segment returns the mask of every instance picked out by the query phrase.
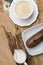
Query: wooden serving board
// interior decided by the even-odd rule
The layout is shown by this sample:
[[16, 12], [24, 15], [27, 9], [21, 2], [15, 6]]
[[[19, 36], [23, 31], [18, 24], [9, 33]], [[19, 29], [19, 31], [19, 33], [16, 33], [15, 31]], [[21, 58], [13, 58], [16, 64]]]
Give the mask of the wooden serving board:
[[[39, 24], [43, 23], [43, 0], [36, 0], [36, 2], [39, 8], [39, 15], [37, 19], [36, 22], [31, 25], [31, 26], [28, 26], [28, 27], [21, 27], [14, 24], [13, 21], [11, 21], [11, 19], [9, 18], [9, 13], [3, 10], [2, 8], [0, 9], [0, 26], [3, 27], [4, 25], [5, 29], [7, 32], [8, 35], [6, 35], [6, 32], [3, 33], [1, 37], [2, 38], [2, 36], [4, 37], [4, 34], [6, 35], [6, 38], [8, 39], [8, 45], [10, 40], [10, 38], [13, 43], [10, 42], [10, 46], [9, 49], [12, 51], [13, 50], [14, 51], [15, 48], [21, 48], [24, 49], [26, 51], [25, 47], [22, 45], [23, 42], [22, 42], [21, 33], [22, 33], [22, 31], [24, 31], [25, 29], [30, 28]], [[29, 54], [26, 52], [28, 57], [27, 59], [28, 65], [43, 65], [43, 54], [34, 57], [29, 56]], [[11, 61], [8, 62], [8, 60], [5, 59], [6, 61], [2, 62], [3, 61], [3, 56], [0, 54], [0, 62], [1, 64], [0, 65], [10, 65], [9, 62], [11, 62]], [[18, 40], [16, 40], [16, 43], [13, 49], [13, 46], [15, 42], [14, 41], [13, 39], [16, 37], [17, 37]], [[10, 52], [10, 51], [7, 53], [7, 56], [10, 53], [10, 54], [14, 52]], [[4, 40], [2, 39], [2, 45], [5, 39], [6, 40], [5, 37]], [[2, 52], [4, 56], [3, 48], [2, 48]], [[2, 32], [0, 27], [0, 33], [3, 32], [3, 31]], [[8, 50], [8, 47], [7, 50], [6, 49], [4, 51], [7, 51]], [[1, 46], [1, 41], [0, 41], [0, 46]], [[6, 53], [4, 57], [6, 58]], [[8, 64], [6, 64], [6, 61], [8, 62]], [[13, 58], [10, 55], [11, 59]], [[13, 65], [13, 61], [11, 65]], [[9, 34], [9, 32], [12, 34]], [[7, 43], [5, 44], [5, 47]], [[2, 56], [2, 59], [1, 59], [1, 56]], [[16, 64], [14, 64], [14, 65], [16, 65]], [[12, 45], [12, 48], [11, 48]], [[8, 36], [9, 35], [9, 37]], [[19, 44], [19, 43], [21, 43]], [[8, 59], [10, 59], [8, 58]], [[2, 29], [3, 30], [3, 29]], [[6, 41], [7, 42], [7, 41]], [[13, 45], [12, 44], [13, 44]], [[20, 47], [19, 47], [20, 46]], [[1, 49], [1, 48], [0, 48]], [[13, 55], [12, 55], [13, 56]], [[2, 62], [2, 63], [1, 62]], [[5, 63], [4, 63], [5, 62]], [[14, 62], [15, 63], [15, 62]], [[17, 64], [18, 65], [18, 64]]]

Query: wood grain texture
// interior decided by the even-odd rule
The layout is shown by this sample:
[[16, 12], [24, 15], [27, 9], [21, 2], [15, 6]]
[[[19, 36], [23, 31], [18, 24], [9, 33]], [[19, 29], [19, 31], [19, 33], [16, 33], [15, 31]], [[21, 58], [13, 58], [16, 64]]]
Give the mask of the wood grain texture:
[[[16, 45], [19, 45], [23, 49], [26, 51], [25, 47], [24, 46], [22, 46], [22, 44], [23, 42], [21, 41], [23, 39], [21, 38], [20, 33], [22, 33], [25, 29], [30, 28], [39, 24], [43, 23], [43, 0], [36, 0], [36, 3], [37, 3], [39, 10], [39, 15], [37, 19], [36, 22], [31, 25], [31, 26], [27, 26], [27, 27], [20, 27], [20, 26], [14, 24], [13, 21], [11, 21], [11, 19], [9, 18], [9, 13], [3, 10], [4, 9], [0, 10], [0, 24], [1, 26], [4, 26], [7, 32], [11, 32], [12, 35], [11, 38], [16, 36], [18, 40], [17, 42]], [[28, 62], [28, 65], [43, 65], [43, 54], [37, 56], [31, 57], [28, 55], [28, 53], [26, 52], [27, 53], [27, 56], [28, 56], [27, 61]], [[4, 63], [4, 61], [3, 61], [3, 56], [0, 54], [0, 59], [2, 57], [2, 60], [0, 60], [0, 64], [2, 62]], [[4, 38], [4, 35], [5, 33], [2, 34]], [[2, 48], [2, 53], [4, 53]], [[1, 65], [6, 65], [6, 64], [1, 64]], [[6, 53], [4, 58], [6, 57]], [[1, 32], [1, 29], [0, 29], [0, 32]], [[8, 39], [6, 35], [6, 38]], [[2, 39], [2, 36], [1, 36]], [[20, 43], [21, 43], [21, 46]], [[3, 40], [2, 41], [3, 42]], [[18, 47], [16, 46], [16, 47]], [[5, 39], [6, 40], [6, 39]], [[9, 42], [8, 43], [9, 43]], [[6, 45], [7, 46], [7, 45]], [[0, 46], [1, 47], [1, 46]], [[11, 52], [10, 52], [11, 53]], [[30, 58], [29, 57], [30, 57]], [[9, 58], [8, 58], [9, 59]], [[8, 61], [7, 61], [8, 62]], [[11, 62], [11, 61], [10, 61]], [[6, 63], [6, 62], [5, 62]], [[15, 63], [15, 62], [14, 62]], [[8, 64], [7, 64], [8, 65]], [[10, 65], [10, 64], [9, 64]], [[12, 64], [11, 64], [12, 65]], [[15, 65], [15, 64], [14, 64]], [[18, 64], [17, 65], [18, 65]]]
[[16, 65], [15, 61], [14, 60], [11, 52], [9, 46], [8, 40], [5, 34], [4, 30], [0, 25], [0, 65]]

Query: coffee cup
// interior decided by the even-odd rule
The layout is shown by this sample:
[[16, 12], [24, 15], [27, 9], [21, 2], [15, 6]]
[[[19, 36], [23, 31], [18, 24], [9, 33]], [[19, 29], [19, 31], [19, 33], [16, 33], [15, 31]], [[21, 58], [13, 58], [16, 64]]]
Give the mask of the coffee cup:
[[19, 64], [21, 64], [28, 65], [26, 61], [27, 57], [27, 56], [24, 50], [20, 49], [15, 49], [14, 54], [14, 60]]
[[13, 0], [14, 4], [14, 13], [17, 18], [21, 19], [25, 19], [29, 18], [32, 14], [33, 12], [33, 7], [30, 1], [26, 0], [16, 0], [18, 1], [14, 0], [16, 1]]

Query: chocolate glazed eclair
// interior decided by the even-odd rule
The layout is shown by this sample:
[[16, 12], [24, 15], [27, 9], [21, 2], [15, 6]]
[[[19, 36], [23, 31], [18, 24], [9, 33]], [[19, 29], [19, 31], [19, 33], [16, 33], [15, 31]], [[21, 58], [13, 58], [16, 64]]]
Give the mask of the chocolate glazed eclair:
[[41, 30], [31, 37], [26, 41], [26, 45], [30, 48], [34, 47], [35, 46], [41, 42], [42, 40], [43, 42], [43, 29]]

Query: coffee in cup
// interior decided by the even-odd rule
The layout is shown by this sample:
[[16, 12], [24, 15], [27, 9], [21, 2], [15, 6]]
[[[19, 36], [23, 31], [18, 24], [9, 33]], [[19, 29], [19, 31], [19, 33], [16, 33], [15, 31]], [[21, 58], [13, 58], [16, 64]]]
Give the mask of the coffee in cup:
[[33, 8], [32, 4], [28, 1], [20, 1], [16, 4], [15, 9], [15, 13], [18, 17], [23, 19], [27, 18], [31, 16], [33, 12]]

